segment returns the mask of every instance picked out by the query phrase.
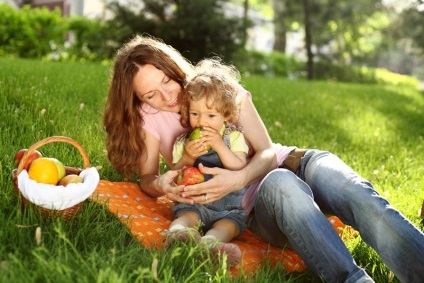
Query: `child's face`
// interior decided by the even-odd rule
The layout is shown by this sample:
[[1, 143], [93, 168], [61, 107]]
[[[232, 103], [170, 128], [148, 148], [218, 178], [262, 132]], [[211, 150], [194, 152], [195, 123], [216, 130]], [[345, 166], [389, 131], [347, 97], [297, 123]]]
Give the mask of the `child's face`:
[[198, 101], [191, 101], [190, 103], [189, 114], [190, 124], [192, 128], [208, 126], [214, 129], [219, 132], [222, 126], [225, 121], [225, 117], [218, 113], [215, 108], [208, 108], [207, 105], [208, 104], [206, 98], [204, 98]]

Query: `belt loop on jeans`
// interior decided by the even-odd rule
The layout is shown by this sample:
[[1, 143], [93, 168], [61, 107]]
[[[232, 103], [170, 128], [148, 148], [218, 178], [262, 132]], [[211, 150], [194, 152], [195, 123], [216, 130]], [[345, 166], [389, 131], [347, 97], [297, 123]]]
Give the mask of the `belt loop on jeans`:
[[297, 148], [293, 150], [292, 150], [283, 162], [279, 167], [280, 168], [288, 169], [294, 173], [296, 173], [300, 166], [301, 159], [305, 154], [307, 150], [308, 149], [301, 149]]

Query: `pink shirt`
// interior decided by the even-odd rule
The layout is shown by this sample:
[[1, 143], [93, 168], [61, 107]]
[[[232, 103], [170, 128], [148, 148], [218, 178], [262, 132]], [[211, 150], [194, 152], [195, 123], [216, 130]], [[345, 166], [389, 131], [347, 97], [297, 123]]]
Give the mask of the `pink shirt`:
[[146, 104], [143, 104], [142, 114], [144, 120], [144, 124], [143, 128], [152, 135], [160, 141], [160, 153], [168, 164], [172, 164], [172, 151], [175, 140], [182, 134], [190, 131], [190, 128], [185, 128], [181, 125], [180, 120], [180, 114], [174, 112], [162, 111], [158, 111], [152, 108]]
[[[143, 116], [144, 122], [143, 128], [160, 141], [160, 153], [168, 164], [172, 164], [172, 153], [173, 145], [177, 137], [184, 133], [188, 132], [191, 128], [183, 128], [180, 122], [180, 114], [172, 112], [162, 111], [158, 111], [145, 104], [144, 103], [141, 112]], [[251, 184], [243, 199], [242, 203], [245, 210], [249, 213], [252, 209], [262, 180]], [[291, 151], [297, 147], [289, 147], [278, 144], [274, 144], [274, 148], [276, 151], [278, 164], [281, 164]], [[238, 99], [245, 95], [251, 98], [251, 94], [242, 87], [241, 86], [238, 95]], [[250, 150], [250, 156], [254, 153]]]

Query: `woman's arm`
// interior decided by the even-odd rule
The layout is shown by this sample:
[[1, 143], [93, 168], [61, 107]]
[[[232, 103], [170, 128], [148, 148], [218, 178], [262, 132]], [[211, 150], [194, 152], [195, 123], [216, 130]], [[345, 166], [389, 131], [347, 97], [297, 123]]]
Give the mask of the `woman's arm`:
[[151, 197], [159, 197], [165, 195], [169, 198], [175, 201], [187, 203], [193, 203], [192, 199], [187, 199], [180, 196], [185, 186], [175, 186], [174, 181], [178, 174], [178, 171], [170, 170], [163, 175], [159, 175], [159, 152], [160, 142], [151, 134], [145, 131], [145, 141], [147, 152], [147, 159], [140, 157], [140, 189]]
[[260, 179], [277, 166], [276, 154], [272, 146], [272, 143], [264, 124], [251, 100], [248, 96], [243, 96], [240, 109], [239, 124], [242, 128], [246, 140], [249, 141], [255, 153], [249, 163], [242, 169], [238, 171], [233, 171], [217, 168], [207, 168], [199, 165], [202, 172], [206, 174], [211, 174], [215, 177], [207, 182], [189, 186], [184, 189], [183, 197], [192, 197], [197, 203], [206, 203], [203, 194], [207, 193], [208, 197], [207, 203], [214, 201], [221, 198], [229, 193], [240, 189]]
[[255, 152], [247, 166], [241, 172], [246, 181], [244, 185], [241, 188], [254, 182], [262, 178], [272, 170], [278, 167], [276, 153], [273, 147], [272, 142], [267, 130], [250, 97], [246, 95], [242, 98], [239, 122], [239, 126], [242, 128], [245, 139], [248, 141]]

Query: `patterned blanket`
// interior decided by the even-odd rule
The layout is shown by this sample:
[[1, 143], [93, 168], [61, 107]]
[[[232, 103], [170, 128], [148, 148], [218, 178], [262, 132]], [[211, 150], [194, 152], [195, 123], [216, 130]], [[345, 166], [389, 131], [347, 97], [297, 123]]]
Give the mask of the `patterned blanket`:
[[[144, 246], [148, 248], [161, 249], [164, 241], [163, 231], [167, 230], [173, 219], [172, 206], [174, 203], [166, 198], [152, 198], [143, 193], [136, 184], [128, 182], [112, 182], [101, 179], [91, 199], [92, 201], [103, 204], [125, 224], [137, 240]], [[243, 253], [243, 258], [240, 264], [232, 269], [232, 273], [241, 268], [245, 271], [252, 271], [257, 269], [265, 259], [269, 260], [271, 264], [282, 264], [285, 269], [289, 272], [295, 271], [299, 272], [303, 271], [307, 268], [304, 262], [301, 258], [294, 250], [288, 249], [282, 249], [271, 246], [247, 229], [244, 233], [232, 241], [239, 246]], [[337, 217], [328, 217], [333, 226], [341, 236], [346, 227]]]

